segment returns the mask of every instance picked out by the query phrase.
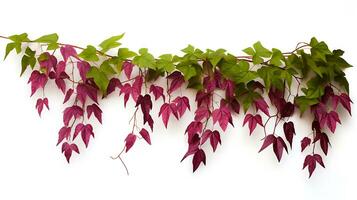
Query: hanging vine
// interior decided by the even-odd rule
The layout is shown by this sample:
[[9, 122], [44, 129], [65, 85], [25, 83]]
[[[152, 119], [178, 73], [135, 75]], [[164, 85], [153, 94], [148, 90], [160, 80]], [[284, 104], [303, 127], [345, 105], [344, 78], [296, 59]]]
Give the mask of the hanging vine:
[[[317, 165], [325, 167], [322, 157], [317, 148], [326, 156], [330, 147], [329, 135], [335, 132], [337, 123], [341, 124], [338, 111], [340, 105], [351, 114], [351, 100], [349, 96], [349, 86], [343, 70], [351, 66], [342, 57], [344, 52], [339, 49], [331, 51], [325, 42], [312, 38], [309, 43], [301, 41], [291, 52], [283, 52], [275, 48], [268, 50], [259, 41], [242, 51], [246, 54], [239, 56], [228, 53], [223, 49], [203, 51], [190, 45], [183, 49], [181, 55], [164, 54], [156, 58], [145, 48], [141, 48], [137, 53], [126, 48], [119, 48], [123, 34], [111, 37], [105, 40], [97, 47], [90, 45], [83, 47], [58, 42], [58, 34], [46, 35], [34, 40], [29, 40], [27, 33], [0, 38], [11, 41], [6, 45], [5, 58], [13, 51], [22, 56], [21, 65], [21, 76], [27, 69], [32, 70], [28, 82], [31, 86], [31, 96], [39, 92], [36, 107], [40, 116], [44, 108], [49, 109], [49, 101], [45, 94], [47, 82], [54, 81], [64, 98], [63, 103], [66, 107], [63, 112], [63, 127], [59, 129], [57, 145], [61, 145], [61, 151], [69, 163], [73, 152], [80, 154], [78, 143], [83, 142], [86, 148], [95, 134], [91, 123], [94, 117], [102, 124], [102, 113], [98, 96], [105, 98], [114, 97], [113, 92], [124, 98], [124, 108], [130, 98], [135, 102], [135, 110], [131, 119], [132, 129], [128, 131], [120, 154], [112, 158], [121, 160], [128, 174], [130, 174], [121, 156], [129, 151], [140, 138], [151, 146], [150, 132], [154, 130], [153, 115], [158, 115], [167, 129], [170, 120], [180, 120], [186, 112], [192, 109], [189, 98], [179, 93], [178, 89], [186, 88], [196, 92], [194, 118], [184, 132], [187, 137], [188, 148], [181, 161], [192, 156], [193, 171], [206, 162], [206, 154], [208, 150], [205, 146], [208, 141], [214, 153], [221, 143], [221, 137], [228, 127], [241, 124], [249, 127], [249, 134], [262, 134], [262, 145], [259, 152], [271, 146], [278, 161], [282, 159], [283, 154], [291, 149], [296, 133], [291, 116], [298, 113], [301, 117], [312, 116], [310, 134], [301, 133], [301, 151], [307, 153], [302, 167], [307, 168], [311, 177]], [[234, 122], [232, 115], [245, 114], [243, 122]], [[158, 113], [152, 110], [153, 101], [161, 106]], [[158, 84], [160, 79], [166, 79], [166, 84]], [[262, 131], [255, 131], [259, 126]]]

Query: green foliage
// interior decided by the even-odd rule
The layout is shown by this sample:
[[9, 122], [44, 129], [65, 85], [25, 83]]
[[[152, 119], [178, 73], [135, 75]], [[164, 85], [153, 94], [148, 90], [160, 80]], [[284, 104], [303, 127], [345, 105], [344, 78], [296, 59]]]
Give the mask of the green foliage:
[[253, 48], [251, 47], [249, 47], [243, 50], [245, 53], [252, 56], [253, 64], [260, 64], [264, 62], [264, 59], [262, 58], [269, 58], [272, 54], [272, 52], [267, 49], [262, 45], [260, 41], [257, 42], [253, 44]]
[[152, 54], [149, 53], [147, 48], [141, 48], [139, 51], [139, 55], [135, 56], [133, 60], [133, 63], [138, 66], [142, 68], [148, 68], [155, 69], [155, 59]]
[[117, 36], [113, 36], [107, 39], [102, 42], [101, 42], [99, 46], [102, 48], [101, 51], [102, 52], [104, 53], [113, 48], [115, 48], [121, 45], [121, 43], [117, 42], [119, 40], [123, 38], [124, 34], [125, 33], [118, 35]]
[[78, 56], [82, 58], [87, 61], [98, 61], [99, 59], [98, 54], [97, 56], [97, 51], [95, 47], [91, 45], [88, 45]]
[[99, 88], [101, 92], [105, 95], [106, 95], [107, 88], [109, 83], [109, 80], [105, 72], [100, 68], [95, 67], [91, 67], [86, 76], [88, 77], [86, 78], [93, 78], [95, 83]]
[[57, 34], [55, 33], [51, 34], [42, 36], [35, 40], [35, 42], [43, 43], [47, 43], [48, 45], [47, 50], [53, 50], [58, 48], [58, 44], [57, 43], [59, 38]]
[[20, 76], [24, 73], [28, 66], [30, 66], [32, 70], [33, 69], [36, 63], [35, 52], [36, 51], [31, 50], [28, 46], [25, 51], [25, 53], [22, 58], [21, 63], [22, 68]]

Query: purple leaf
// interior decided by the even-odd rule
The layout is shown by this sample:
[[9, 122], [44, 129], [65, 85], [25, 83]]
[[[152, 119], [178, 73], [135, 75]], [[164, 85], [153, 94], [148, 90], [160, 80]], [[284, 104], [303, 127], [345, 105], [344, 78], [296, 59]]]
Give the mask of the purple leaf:
[[283, 130], [284, 130], [285, 137], [289, 143], [292, 149], [292, 145], [294, 134], [295, 134], [295, 130], [293, 122], [289, 121], [291, 122], [285, 122], [283, 126]]
[[275, 136], [272, 134], [268, 135], [267, 135], [264, 140], [263, 144], [259, 151], [260, 152], [262, 151], [270, 145], [273, 144], [275, 144], [277, 140]]
[[161, 115], [164, 124], [167, 129], [167, 125], [169, 120], [170, 115], [172, 114], [174, 115], [176, 119], [178, 119], [178, 115], [177, 108], [175, 103], [165, 103], [161, 106], [159, 114], [159, 118]]
[[133, 133], [129, 133], [131, 134], [128, 134], [125, 140], [125, 142], [126, 152], [127, 152], [131, 149], [135, 142], [137, 137]]
[[49, 111], [48, 99], [46, 98], [43, 99], [39, 98], [36, 103], [36, 108], [38, 111], [39, 116], [41, 116], [42, 111], [44, 106], [44, 104]]
[[151, 145], [151, 141], [150, 136], [147, 130], [143, 128], [142, 128], [139, 133], [146, 142]]
[[303, 152], [307, 146], [309, 146], [311, 143], [311, 139], [307, 137], [304, 137], [301, 141], [301, 152]]
[[255, 129], [257, 124], [261, 125], [262, 126], [263, 126], [262, 119], [260, 115], [258, 114], [254, 115], [254, 116], [251, 114], [246, 114], [243, 124], [243, 126], [248, 122], [249, 129], [250, 131], [250, 136], [254, 130]]
[[170, 79], [171, 81], [171, 82], [170, 86], [168, 90], [168, 94], [170, 94], [174, 92], [176, 90], [181, 87], [181, 86], [185, 81], [183, 75], [178, 71], [176, 71], [172, 73], [168, 76], [167, 75], [167, 79]]
[[79, 61], [77, 62], [77, 66], [81, 79], [84, 81], [86, 81], [87, 78], [86, 77], [87, 72], [90, 70], [90, 64], [88, 62], [84, 61]]
[[94, 87], [88, 84], [85, 84], [81, 83], [79, 84], [78, 84], [76, 89], [77, 91], [77, 96], [78, 100], [82, 102], [82, 104], [84, 104], [86, 100], [87, 96], [91, 99], [96, 103], [98, 103], [97, 98], [97, 89]]
[[156, 86], [152, 84], [150, 87], [150, 93], [153, 93], [155, 98], [155, 100], [158, 100], [161, 96], [163, 99], [163, 101], [165, 101], [165, 97], [163, 93], [164, 89], [162, 87], [158, 86]]
[[70, 98], [74, 91], [73, 89], [68, 89], [68, 90], [65, 95], [65, 97], [63, 103], [63, 104], [67, 102]]
[[92, 104], [92, 105], [87, 106], [87, 118], [89, 119], [92, 114], [93, 112], [94, 114], [94, 115], [98, 120], [101, 124], [102, 122], [102, 111], [96, 104]]
[[69, 139], [70, 135], [71, 129], [70, 127], [63, 126], [65, 127], [62, 127], [59, 131], [58, 136], [58, 140], [57, 145], [61, 143], [65, 138], [68, 139]]
[[206, 106], [200, 106], [195, 112], [195, 116], [194, 120], [197, 121], [202, 121], [204, 119], [208, 119], [210, 116], [210, 112], [208, 107]]
[[65, 156], [68, 163], [70, 162], [70, 158], [72, 154], [72, 151], [77, 152], [75, 153], [79, 154], [79, 150], [76, 144], [70, 144], [66, 142], [65, 141], [62, 145], [62, 154], [63, 152]]
[[64, 123], [67, 127], [70, 121], [73, 117], [76, 118], [82, 117], [83, 116], [83, 112], [82, 108], [76, 105], [72, 105], [74, 106], [69, 107], [64, 110], [63, 119], [63, 120]]
[[87, 124], [86, 126], [85, 124], [81, 131], [81, 136], [84, 143], [87, 148], [90, 140], [91, 135], [93, 137], [94, 137], [93, 128], [90, 124]]
[[73, 140], [77, 137], [80, 132], [82, 132], [82, 131], [85, 126], [83, 123], [78, 123], [76, 126], [73, 136]]
[[198, 149], [194, 155], [193, 158], [192, 162], [193, 166], [193, 172], [195, 172], [201, 163], [202, 162], [205, 166], [206, 164], [206, 158], [205, 153], [202, 149]]
[[266, 114], [268, 116], [270, 116], [268, 108], [269, 108], [266, 102], [263, 98], [261, 98], [256, 100], [255, 99], [254, 103], [256, 107], [257, 111], [260, 110]]
[[228, 123], [229, 122], [233, 127], [232, 117], [230, 111], [228, 107], [225, 103], [224, 100], [221, 100], [220, 107], [212, 112], [213, 124], [214, 124], [218, 121], [220, 126], [224, 132], [226, 130]]
[[125, 74], [128, 80], [129, 79], [130, 79], [134, 64], [133, 64], [129, 61], [124, 61], [122, 65], [122, 69], [123, 69]]
[[345, 93], [341, 93], [339, 97], [339, 101], [342, 105], [349, 113], [351, 116], [351, 105], [350, 103], [352, 102], [349, 96], [347, 96], [349, 95]]
[[273, 144], [273, 150], [278, 160], [279, 163], [282, 157], [283, 151], [285, 148], [286, 152], [288, 152], [287, 147], [283, 139], [280, 136], [276, 138], [276, 142], [274, 143]]
[[69, 45], [65, 45], [61, 47], [60, 50], [61, 53], [63, 57], [65, 62], [67, 62], [68, 58], [72, 56], [73, 57], [78, 59], [77, 53], [73, 46]]
[[107, 89], [107, 95], [108, 95], [115, 91], [116, 88], [120, 89], [122, 86], [122, 85], [119, 79], [115, 78], [111, 78], [113, 79], [110, 79]]
[[177, 97], [172, 101], [175, 103], [176, 103], [177, 110], [180, 118], [182, 117], [187, 109], [190, 110], [190, 108], [189, 99], [187, 97], [183, 96], [184, 97]]
[[216, 130], [212, 132], [210, 136], [210, 143], [213, 150], [214, 153], [217, 147], [218, 143], [221, 144], [221, 140], [219, 132]]
[[40, 71], [34, 70], [31, 74], [30, 79], [29, 77], [28, 83], [31, 83], [31, 96], [40, 88], [44, 89], [44, 88], [46, 84], [48, 79], [46, 75], [39, 72]]

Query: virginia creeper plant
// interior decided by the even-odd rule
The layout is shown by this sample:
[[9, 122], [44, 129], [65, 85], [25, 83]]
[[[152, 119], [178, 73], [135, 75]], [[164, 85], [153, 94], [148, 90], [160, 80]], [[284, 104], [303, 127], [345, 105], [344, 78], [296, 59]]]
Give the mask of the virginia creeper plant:
[[[299, 42], [291, 52], [283, 52], [275, 48], [267, 49], [259, 41], [242, 51], [246, 54], [238, 57], [222, 49], [214, 50], [208, 49], [204, 51], [189, 45], [183, 49], [180, 55], [163, 54], [156, 58], [144, 47], [135, 52], [127, 48], [119, 48], [123, 34], [111, 37], [105, 40], [97, 47], [90, 45], [83, 47], [58, 42], [58, 34], [49, 34], [33, 40], [25, 33], [0, 38], [9, 40], [5, 52], [5, 58], [13, 51], [21, 55], [21, 75], [27, 70], [32, 71], [28, 81], [31, 87], [31, 96], [36, 95], [38, 99], [35, 106], [40, 116], [44, 108], [49, 110], [49, 102], [44, 92], [48, 83], [53, 80], [63, 97], [63, 124], [58, 133], [58, 144], [68, 163], [72, 154], [81, 152], [77, 145], [82, 142], [87, 148], [95, 134], [91, 121], [97, 120], [102, 124], [102, 113], [98, 96], [104, 98], [124, 96], [124, 108], [129, 100], [135, 101], [135, 110], [131, 119], [132, 129], [127, 130], [121, 153], [112, 159], [120, 159], [129, 174], [121, 157], [122, 153], [128, 153], [140, 139], [151, 145], [150, 135], [154, 129], [154, 121], [152, 116], [156, 115], [162, 119], [163, 124], [167, 128], [170, 120], [180, 120], [188, 110], [194, 112], [194, 117], [183, 132], [187, 138], [187, 152], [183, 152], [182, 162], [188, 158], [192, 159], [193, 173], [202, 164], [206, 165], [206, 155], [210, 150], [206, 146], [211, 146], [213, 153], [221, 144], [221, 138], [228, 126], [246, 126], [249, 130], [249, 134], [262, 134], [262, 144], [259, 152], [271, 147], [278, 161], [282, 159], [283, 154], [291, 149], [296, 134], [300, 135], [301, 150], [306, 156], [303, 162], [303, 169], [307, 168], [311, 177], [317, 165], [324, 167], [323, 157], [327, 155], [330, 147], [329, 136], [335, 132], [337, 124], [341, 124], [338, 107], [342, 107], [351, 115], [351, 100], [349, 96], [349, 85], [343, 70], [351, 66], [342, 57], [344, 52], [339, 49], [331, 51], [325, 42], [313, 38], [308, 42]], [[297, 113], [302, 117], [313, 119], [307, 125], [312, 128], [309, 133], [296, 133], [291, 116]], [[187, 88], [195, 92], [195, 107], [187, 96], [182, 96], [179, 90]], [[233, 121], [233, 115], [243, 114], [245, 119], [241, 122]], [[153, 103], [161, 105], [159, 111], [152, 110]], [[164, 80], [165, 84], [159, 84], [157, 80]], [[316, 151], [318, 147], [321, 151]]]

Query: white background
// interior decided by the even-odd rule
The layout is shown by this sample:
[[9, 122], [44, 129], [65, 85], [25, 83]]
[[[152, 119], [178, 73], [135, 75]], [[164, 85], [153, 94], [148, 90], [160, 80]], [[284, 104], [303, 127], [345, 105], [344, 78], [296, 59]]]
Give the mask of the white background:
[[[157, 123], [152, 138], [152, 147], [139, 141], [128, 154], [123, 156], [132, 175], [127, 176], [119, 160], [111, 161], [110, 156], [117, 154], [122, 147], [124, 138], [131, 129], [128, 122], [133, 110], [133, 103], [124, 109], [122, 99], [114, 96], [101, 102], [104, 113], [103, 126], [95, 125], [96, 136], [86, 151], [82, 149], [81, 156], [72, 156], [72, 163], [68, 165], [56, 144], [57, 133], [62, 123], [62, 94], [48, 90], [51, 110], [43, 112], [43, 117], [39, 118], [35, 109], [35, 98], [30, 98], [30, 88], [26, 83], [29, 73], [20, 78], [20, 59], [12, 53], [6, 61], [0, 63], [1, 74], [0, 83], [1, 94], [0, 103], [0, 199], [140, 199], [316, 199], [357, 199], [355, 188], [357, 176], [356, 135], [356, 109], [353, 105], [353, 119], [346, 114], [342, 118], [343, 126], [338, 125], [336, 134], [331, 137], [332, 147], [325, 161], [326, 169], [319, 167], [309, 180], [307, 170], [301, 171], [304, 155], [300, 151], [299, 142], [302, 137], [307, 135], [310, 127], [304, 119], [294, 119], [299, 121], [293, 151], [278, 164], [270, 148], [262, 153], [257, 153], [261, 144], [258, 130], [254, 136], [249, 137], [247, 127], [241, 128], [242, 116], [234, 118], [235, 128], [230, 128], [222, 137], [223, 143], [213, 155], [207, 147], [207, 166], [192, 174], [191, 161], [179, 162], [186, 149], [184, 130], [188, 122], [193, 118], [192, 113], [186, 115], [183, 122], [170, 121], [168, 130], [164, 129], [161, 122]], [[124, 45], [135, 50], [141, 47], [147, 47], [156, 55], [163, 53], [176, 53], [190, 43], [200, 48], [223, 48], [240, 55], [241, 50], [259, 40], [269, 48], [276, 47], [286, 51], [293, 49], [298, 41], [308, 41], [313, 36], [328, 43], [331, 48], [340, 48], [346, 51], [344, 58], [353, 65], [357, 64], [357, 32], [355, 28], [357, 16], [353, 1], [316, 1], [302, 0], [294, 2], [286, 1], [209, 1], [163, 0], [141, 1], [70, 1], [64, 0], [55, 2], [34, 0], [30, 1], [2, 0], [0, 6], [0, 35], [7, 35], [28, 32], [31, 38], [54, 32], [60, 34], [60, 41], [80, 45], [97, 44], [109, 36], [125, 32]], [[346, 70], [350, 83], [352, 100], [357, 100], [356, 68]], [[7, 41], [0, 40], [1, 58]]]

